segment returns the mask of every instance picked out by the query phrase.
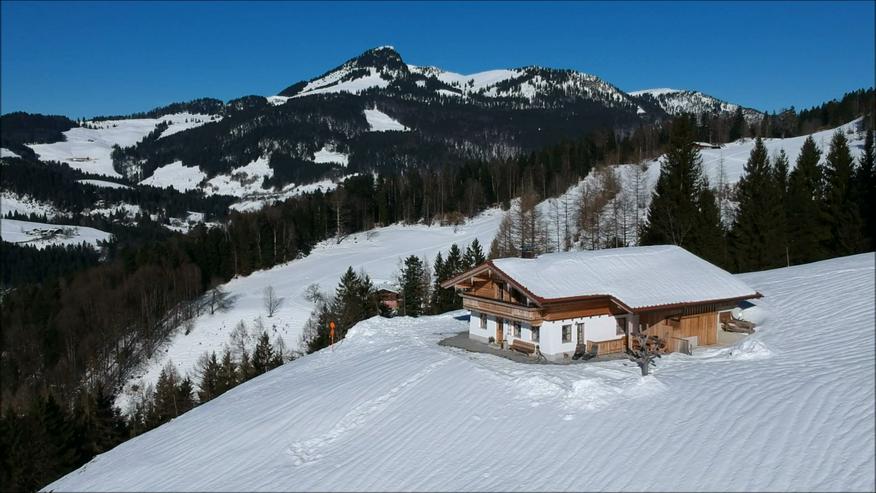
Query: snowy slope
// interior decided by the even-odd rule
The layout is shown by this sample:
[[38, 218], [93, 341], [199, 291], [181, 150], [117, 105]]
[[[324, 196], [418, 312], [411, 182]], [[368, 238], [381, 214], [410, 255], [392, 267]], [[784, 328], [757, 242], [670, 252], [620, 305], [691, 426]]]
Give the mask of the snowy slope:
[[120, 183], [103, 180], [89, 179], [82, 179], [76, 181], [79, 183], [96, 186], [97, 187], [111, 188], [118, 189], [129, 189], [130, 187], [126, 185]]
[[55, 206], [49, 203], [43, 202], [25, 195], [20, 195], [12, 191], [4, 190], [0, 192], [0, 216], [4, 216], [15, 213], [28, 215], [33, 214], [42, 215], [51, 218], [59, 214], [59, 212]]
[[155, 129], [158, 124], [165, 121], [171, 125], [162, 133], [162, 137], [215, 120], [219, 116], [184, 113], [177, 113], [163, 116], [157, 119], [132, 119], [99, 121], [86, 123], [97, 128], [74, 127], [64, 133], [65, 141], [47, 144], [33, 144], [29, 145], [38, 155], [41, 160], [64, 162], [72, 168], [81, 170], [85, 172], [115, 177], [121, 176], [113, 167], [111, 155], [113, 145], [128, 147], [134, 145]]
[[[712, 186], [718, 184], [722, 158], [727, 183], [736, 183], [744, 173], [744, 166], [747, 161], [755, 143], [754, 139], [744, 139], [722, 145], [721, 149], [701, 149], [704, 171], [706, 172]], [[822, 152], [823, 161], [829, 148], [830, 142], [836, 130], [842, 131], [848, 140], [852, 156], [856, 159], [860, 156], [863, 148], [864, 136], [863, 132], [857, 132], [861, 119], [858, 119], [834, 129], [817, 132], [811, 135]], [[780, 150], [784, 150], [788, 156], [790, 169], [794, 168], [802, 146], [808, 135], [782, 139], [764, 139], [764, 143], [771, 157], [777, 155]]]
[[636, 97], [656, 104], [670, 115], [680, 115], [685, 113], [700, 114], [704, 113], [729, 115], [742, 108], [743, 115], [749, 123], [758, 123], [763, 116], [761, 112], [735, 104], [726, 102], [698, 91], [672, 89], [668, 88], [657, 88], [630, 92], [630, 96]]
[[693, 356], [675, 355], [661, 359], [652, 376], [643, 378], [630, 362], [616, 361], [574, 365], [530, 365], [438, 346], [438, 340], [467, 327], [462, 311], [438, 317], [374, 319], [358, 324], [334, 350], [325, 350], [282, 366], [152, 431], [122, 444], [49, 486], [45, 490], [178, 490], [418, 490], [422, 491], [505, 490], [628, 490], [723, 491], [778, 490], [872, 491], [876, 487], [874, 433], [874, 257], [872, 253], [795, 267], [739, 276], [765, 295], [752, 315], [759, 321], [758, 332], [729, 348], [697, 349]]
[[407, 131], [410, 129], [385, 113], [381, 112], [375, 108], [363, 110], [371, 131]]
[[141, 185], [145, 185], [163, 188], [173, 188], [181, 192], [197, 188], [207, 175], [197, 166], [186, 166], [180, 161], [176, 161], [158, 168], [156, 168], [152, 175], [140, 182]]
[[331, 163], [338, 164], [345, 167], [349, 164], [349, 155], [339, 151], [332, 145], [326, 144], [321, 149], [314, 153], [314, 157], [313, 161], [316, 163]]
[[73, 245], [85, 243], [98, 248], [98, 242], [111, 240], [112, 235], [103, 231], [93, 228], [80, 226], [49, 224], [8, 219], [1, 219], [0, 224], [0, 236], [3, 241], [25, 246], [33, 246], [40, 249], [50, 245]]
[[[252, 328], [260, 316], [273, 337], [279, 335], [289, 348], [298, 348], [301, 331], [315, 305], [304, 298], [304, 293], [309, 284], [316, 283], [327, 294], [333, 293], [339, 279], [350, 265], [356, 270], [364, 269], [376, 284], [393, 280], [403, 258], [410, 255], [426, 256], [430, 263], [439, 251], [447, 252], [452, 243], [456, 243], [463, 249], [476, 237], [488, 249], [502, 216], [498, 210], [490, 210], [460, 227], [437, 227], [395, 225], [349, 236], [338, 245], [335, 240], [328, 240], [319, 244], [308, 257], [232, 280], [222, 287], [237, 301], [230, 311], [212, 315], [205, 313], [196, 319], [193, 330], [186, 336], [182, 330], [177, 331], [152, 360], [125, 385], [125, 391], [116, 403], [126, 410], [133, 384], [143, 388], [142, 383], [154, 383], [167, 362], [172, 361], [182, 374], [191, 373], [200, 355], [205, 351], [221, 351], [238, 322], [242, 321]], [[274, 317], [267, 319], [262, 300], [262, 292], [268, 286], [273, 286], [280, 297], [286, 300]]]

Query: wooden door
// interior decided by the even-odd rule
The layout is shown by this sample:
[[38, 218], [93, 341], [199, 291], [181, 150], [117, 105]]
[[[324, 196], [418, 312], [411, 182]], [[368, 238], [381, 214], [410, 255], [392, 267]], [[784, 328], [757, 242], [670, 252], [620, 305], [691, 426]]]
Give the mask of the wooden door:
[[504, 340], [504, 321], [500, 318], [496, 318], [496, 335], [495, 339], [497, 344], [502, 345]]

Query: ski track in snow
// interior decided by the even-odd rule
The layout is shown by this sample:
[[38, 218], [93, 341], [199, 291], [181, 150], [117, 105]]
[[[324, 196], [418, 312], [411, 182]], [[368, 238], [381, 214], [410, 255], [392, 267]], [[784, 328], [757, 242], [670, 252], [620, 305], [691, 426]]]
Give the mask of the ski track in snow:
[[765, 295], [750, 312], [759, 323], [757, 332], [728, 349], [699, 348], [693, 356], [673, 355], [660, 359], [653, 375], [642, 379], [632, 362], [614, 361], [578, 365], [525, 365], [491, 356], [437, 346], [437, 341], [467, 326], [463, 312], [420, 318], [370, 319], [355, 326], [340, 345], [299, 359], [248, 382], [174, 420], [103, 454], [45, 489], [58, 490], [416, 490], [420, 491], [571, 490], [646, 490], [705, 491], [792, 490], [872, 491], [876, 487], [874, 433], [874, 255], [870, 253], [783, 269], [740, 275], [741, 279]]

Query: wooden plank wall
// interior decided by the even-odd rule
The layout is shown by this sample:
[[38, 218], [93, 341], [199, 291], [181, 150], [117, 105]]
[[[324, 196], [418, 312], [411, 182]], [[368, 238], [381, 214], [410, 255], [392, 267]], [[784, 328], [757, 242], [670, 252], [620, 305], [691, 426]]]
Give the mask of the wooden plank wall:
[[717, 343], [717, 339], [718, 317], [716, 312], [708, 312], [700, 314], [681, 316], [680, 322], [674, 322], [665, 318], [661, 319], [657, 322], [652, 324], [647, 331], [648, 335], [655, 335], [667, 341], [667, 344], [670, 349], [676, 346], [671, 342], [672, 338], [682, 338], [686, 337], [697, 336], [699, 345], [712, 345]]
[[598, 355], [623, 352], [626, 350], [626, 337], [621, 337], [621, 338], [613, 340], [594, 342], [596, 341], [587, 341], [586, 344], [587, 350], [591, 350], [593, 345], [598, 345]]

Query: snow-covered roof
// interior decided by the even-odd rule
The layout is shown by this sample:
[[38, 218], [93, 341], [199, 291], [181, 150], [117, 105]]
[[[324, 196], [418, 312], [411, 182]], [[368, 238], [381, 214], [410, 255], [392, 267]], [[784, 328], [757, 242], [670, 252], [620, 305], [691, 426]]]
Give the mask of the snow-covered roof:
[[610, 296], [632, 309], [663, 305], [701, 302], [759, 296], [756, 291], [729, 273], [677, 246], [662, 245], [547, 254], [533, 259], [512, 258], [494, 259], [492, 265], [534, 295], [544, 300], [596, 296]]

